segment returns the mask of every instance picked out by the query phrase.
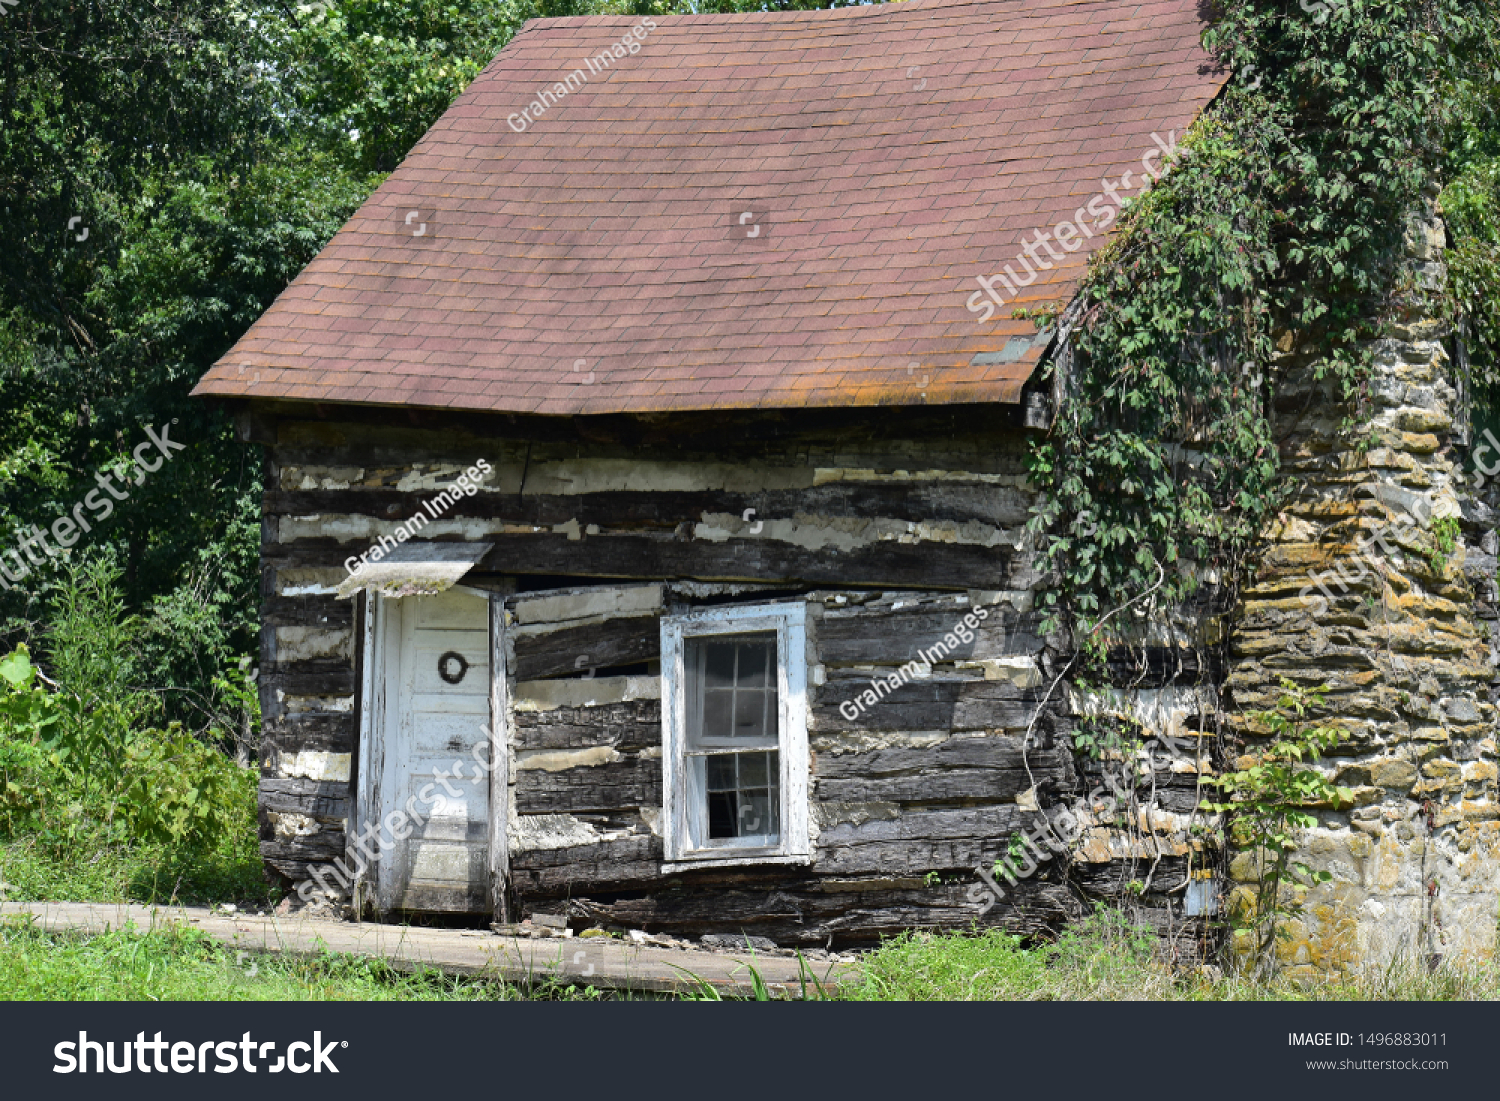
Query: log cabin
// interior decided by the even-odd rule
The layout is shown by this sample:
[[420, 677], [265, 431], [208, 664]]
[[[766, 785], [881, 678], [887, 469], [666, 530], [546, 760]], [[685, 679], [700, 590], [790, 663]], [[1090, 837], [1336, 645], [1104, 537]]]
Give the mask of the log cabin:
[[689, 934], [758, 934], [780, 945], [864, 944], [907, 928], [1041, 930], [1080, 913], [1078, 885], [1105, 896], [1142, 877], [1156, 918], [1190, 927], [1213, 911], [1214, 860], [1183, 826], [1200, 792], [1194, 755], [1166, 770], [1154, 791], [1146, 844], [1086, 821], [1070, 884], [1043, 859], [1002, 885], [986, 871], [1036, 824], [1087, 813], [1092, 766], [1069, 741], [1077, 715], [1113, 708], [1174, 739], [1201, 737], [1227, 671], [1180, 658], [1089, 700], [1059, 680], [1068, 640], [1042, 635], [1029, 541], [1028, 441], [1048, 426], [1068, 362], [1068, 303], [1124, 205], [1168, 169], [1177, 141], [1227, 80], [1202, 48], [1198, 0], [917, 0], [881, 6], [749, 15], [536, 19], [524, 27], [194, 392], [234, 409], [243, 439], [263, 448], [261, 854], [271, 873], [384, 914], [452, 912]]

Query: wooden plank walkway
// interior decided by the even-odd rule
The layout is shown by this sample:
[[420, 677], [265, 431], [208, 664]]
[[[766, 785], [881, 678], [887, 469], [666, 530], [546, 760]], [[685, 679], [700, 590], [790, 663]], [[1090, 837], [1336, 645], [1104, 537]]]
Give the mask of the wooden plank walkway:
[[[529, 985], [555, 981], [612, 989], [682, 993], [698, 990], [695, 975], [728, 997], [753, 993], [752, 966], [775, 996], [800, 997], [802, 987], [795, 957], [735, 955], [641, 945], [609, 938], [531, 938], [500, 935], [489, 931], [425, 928], [369, 922], [358, 923], [293, 915], [259, 917], [221, 914], [205, 908], [57, 902], [0, 902], [0, 916], [29, 915], [48, 932], [97, 933], [134, 926], [139, 932], [175, 924], [197, 929], [230, 947], [246, 951], [313, 956], [329, 952], [380, 958], [403, 971], [429, 967], [452, 973]], [[850, 964], [809, 963], [810, 980], [831, 988], [855, 976]]]

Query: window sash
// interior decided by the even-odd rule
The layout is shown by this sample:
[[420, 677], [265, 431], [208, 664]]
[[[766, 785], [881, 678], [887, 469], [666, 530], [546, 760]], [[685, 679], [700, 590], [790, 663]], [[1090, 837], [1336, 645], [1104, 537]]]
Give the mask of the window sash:
[[[792, 603], [718, 608], [662, 618], [662, 635], [664, 807], [663, 830], [668, 864], [746, 861], [805, 862], [810, 858], [808, 815], [808, 761], [806, 719], [806, 682], [805, 603]], [[695, 745], [692, 736], [700, 720], [689, 711], [701, 694], [691, 667], [691, 641], [708, 638], [726, 641], [757, 635], [775, 639], [775, 738], [699, 738]], [[710, 837], [706, 773], [709, 758], [723, 753], [776, 752], [775, 788], [777, 836]]]
[[[771, 659], [766, 673], [774, 673], [782, 660], [780, 641], [772, 631], [722, 636], [689, 634], [684, 637], [686, 678], [684, 687], [688, 720], [686, 744], [689, 752], [751, 748], [758, 746], [777, 747], [780, 743], [780, 677], [764, 677], [770, 684], [741, 687], [738, 680], [742, 646], [768, 646]], [[705, 717], [711, 692], [721, 697], [727, 692], [729, 700], [729, 717], [732, 725], [738, 721], [742, 697], [755, 707], [753, 697], [759, 696], [759, 724], [762, 731], [775, 731], [757, 738], [734, 735], [709, 735], [704, 733]], [[707, 669], [709, 638], [720, 644], [734, 645], [735, 673], [728, 687], [708, 684]]]

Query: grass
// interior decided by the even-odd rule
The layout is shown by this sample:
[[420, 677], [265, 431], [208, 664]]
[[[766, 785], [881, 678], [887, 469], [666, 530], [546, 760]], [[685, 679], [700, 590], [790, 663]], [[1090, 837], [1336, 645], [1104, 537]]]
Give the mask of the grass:
[[69, 901], [161, 903], [196, 905], [231, 902], [244, 907], [273, 907], [280, 896], [264, 879], [253, 819], [213, 851], [196, 853], [151, 843], [110, 840], [102, 836], [64, 843], [33, 834], [0, 838], [0, 883], [6, 884], [2, 898], [11, 901]]
[[306, 957], [241, 952], [225, 947], [201, 931], [174, 925], [144, 931], [129, 929], [88, 936], [46, 933], [26, 919], [0, 919], [0, 987], [11, 1000], [408, 1001], [595, 1000], [609, 996], [609, 992], [547, 983], [525, 988], [496, 981], [449, 975], [433, 969], [401, 971], [380, 960], [334, 954]]
[[[1310, 981], [1283, 975], [1269, 980], [1168, 968], [1159, 961], [1154, 934], [1132, 926], [1120, 912], [1102, 909], [1049, 944], [1029, 944], [996, 929], [966, 934], [906, 933], [862, 957], [861, 980], [824, 995], [813, 982], [807, 996], [859, 1001], [1008, 1000], [1145, 1000], [1410, 1001], [1500, 999], [1500, 969], [1494, 963], [1463, 965], [1446, 962], [1433, 971], [1414, 959]], [[393, 1000], [591, 999], [629, 995], [551, 984], [529, 987], [447, 976], [435, 971], [401, 972], [379, 960], [330, 955], [314, 958], [259, 956], [242, 958], [198, 931], [174, 926], [85, 937], [48, 934], [17, 918], [0, 924], [0, 988], [12, 999]], [[71, 838], [44, 828], [0, 838], [0, 880], [6, 900], [204, 904], [232, 902], [242, 907], [272, 907], [279, 897], [263, 880], [252, 801], [246, 799], [237, 827], [213, 851], [195, 852], [98, 833]], [[702, 983], [683, 997], [717, 1001], [722, 995]], [[762, 983], [751, 997], [769, 1000]]]
[[[1093, 1000], [1104, 1001], [1500, 1001], [1500, 969], [1493, 964], [1442, 965], [1432, 972], [1417, 961], [1399, 960], [1385, 967], [1314, 980], [1298, 980], [1285, 975], [1266, 981], [1169, 969], [1159, 961], [1151, 933], [1133, 927], [1117, 912], [1102, 910], [1050, 944], [1027, 946], [1016, 937], [993, 929], [972, 935], [907, 933], [863, 957], [859, 981], [829, 992], [810, 980], [806, 996], [820, 1000], [895, 1001]], [[656, 999], [660, 996], [564, 985], [551, 980], [532, 986], [445, 974], [433, 969], [401, 971], [380, 960], [329, 953], [310, 957], [243, 953], [224, 946], [199, 930], [173, 925], [144, 930], [128, 929], [89, 936], [46, 933], [25, 918], [0, 919], [0, 986], [12, 1000], [286, 1000], [463, 1001]], [[687, 1000], [737, 1000], [701, 983]], [[776, 1000], [755, 975], [757, 990], [743, 1000]]]
[[882, 1001], [975, 1000], [1230, 1001], [1500, 1001], [1500, 967], [1493, 961], [1462, 963], [1444, 962], [1432, 971], [1420, 960], [1401, 957], [1388, 964], [1309, 980], [1283, 973], [1266, 980], [1209, 969], [1192, 971], [1174, 970], [1160, 962], [1152, 932], [1131, 926], [1121, 913], [1103, 909], [1065, 932], [1053, 945], [1025, 946], [1019, 938], [992, 929], [976, 935], [908, 933], [891, 940], [861, 961], [862, 982], [841, 992], [845, 999]]
[[[1443, 963], [1434, 972], [1415, 959], [1310, 981], [1281, 975], [1270, 980], [1168, 968], [1159, 961], [1154, 934], [1132, 926], [1120, 912], [1102, 909], [1049, 944], [1030, 944], [996, 929], [966, 934], [906, 933], [863, 955], [860, 981], [824, 995], [810, 982], [808, 996], [857, 1001], [1132, 1000], [1265, 1001], [1500, 1000], [1500, 965]], [[330, 955], [311, 959], [262, 955], [240, 959], [199, 931], [174, 926], [85, 937], [47, 934], [16, 918], [0, 924], [0, 988], [12, 999], [375, 1000], [440, 1000], [592, 999], [627, 995], [551, 983], [532, 987], [395, 969], [380, 960]], [[0, 839], [0, 880], [10, 901], [73, 901], [201, 904], [233, 902], [243, 907], [273, 907], [278, 895], [264, 882], [253, 823], [248, 822], [214, 851], [198, 854], [140, 842], [52, 840], [37, 834]], [[702, 983], [683, 997], [717, 1001], [722, 996]]]

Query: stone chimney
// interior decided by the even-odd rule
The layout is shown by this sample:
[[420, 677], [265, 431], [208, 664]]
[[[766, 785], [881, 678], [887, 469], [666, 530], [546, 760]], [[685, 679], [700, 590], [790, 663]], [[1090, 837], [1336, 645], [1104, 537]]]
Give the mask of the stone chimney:
[[[1496, 792], [1495, 666], [1490, 639], [1495, 622], [1493, 514], [1478, 500], [1465, 446], [1470, 438], [1463, 382], [1448, 351], [1452, 336], [1440, 305], [1446, 279], [1444, 226], [1435, 209], [1410, 225], [1398, 278], [1402, 299], [1375, 345], [1373, 372], [1358, 410], [1337, 400], [1331, 383], [1312, 378], [1316, 361], [1289, 336], [1282, 342], [1274, 418], [1291, 498], [1275, 521], [1231, 627], [1226, 707], [1238, 754], [1254, 754], [1258, 739], [1245, 720], [1248, 713], [1276, 706], [1279, 678], [1329, 689], [1319, 722], [1343, 728], [1348, 738], [1322, 763], [1332, 779], [1354, 791], [1353, 806], [1319, 809], [1317, 826], [1305, 834], [1299, 859], [1332, 875], [1331, 881], [1298, 893], [1305, 907], [1278, 948], [1283, 963], [1308, 973], [1405, 956], [1428, 961], [1490, 956], [1495, 947], [1500, 886], [1500, 812]], [[1258, 873], [1256, 853], [1239, 852], [1231, 857], [1231, 904], [1252, 898]], [[1358, 444], [1362, 430], [1373, 438], [1366, 450]], [[1354, 430], [1340, 429], [1351, 412]]]

